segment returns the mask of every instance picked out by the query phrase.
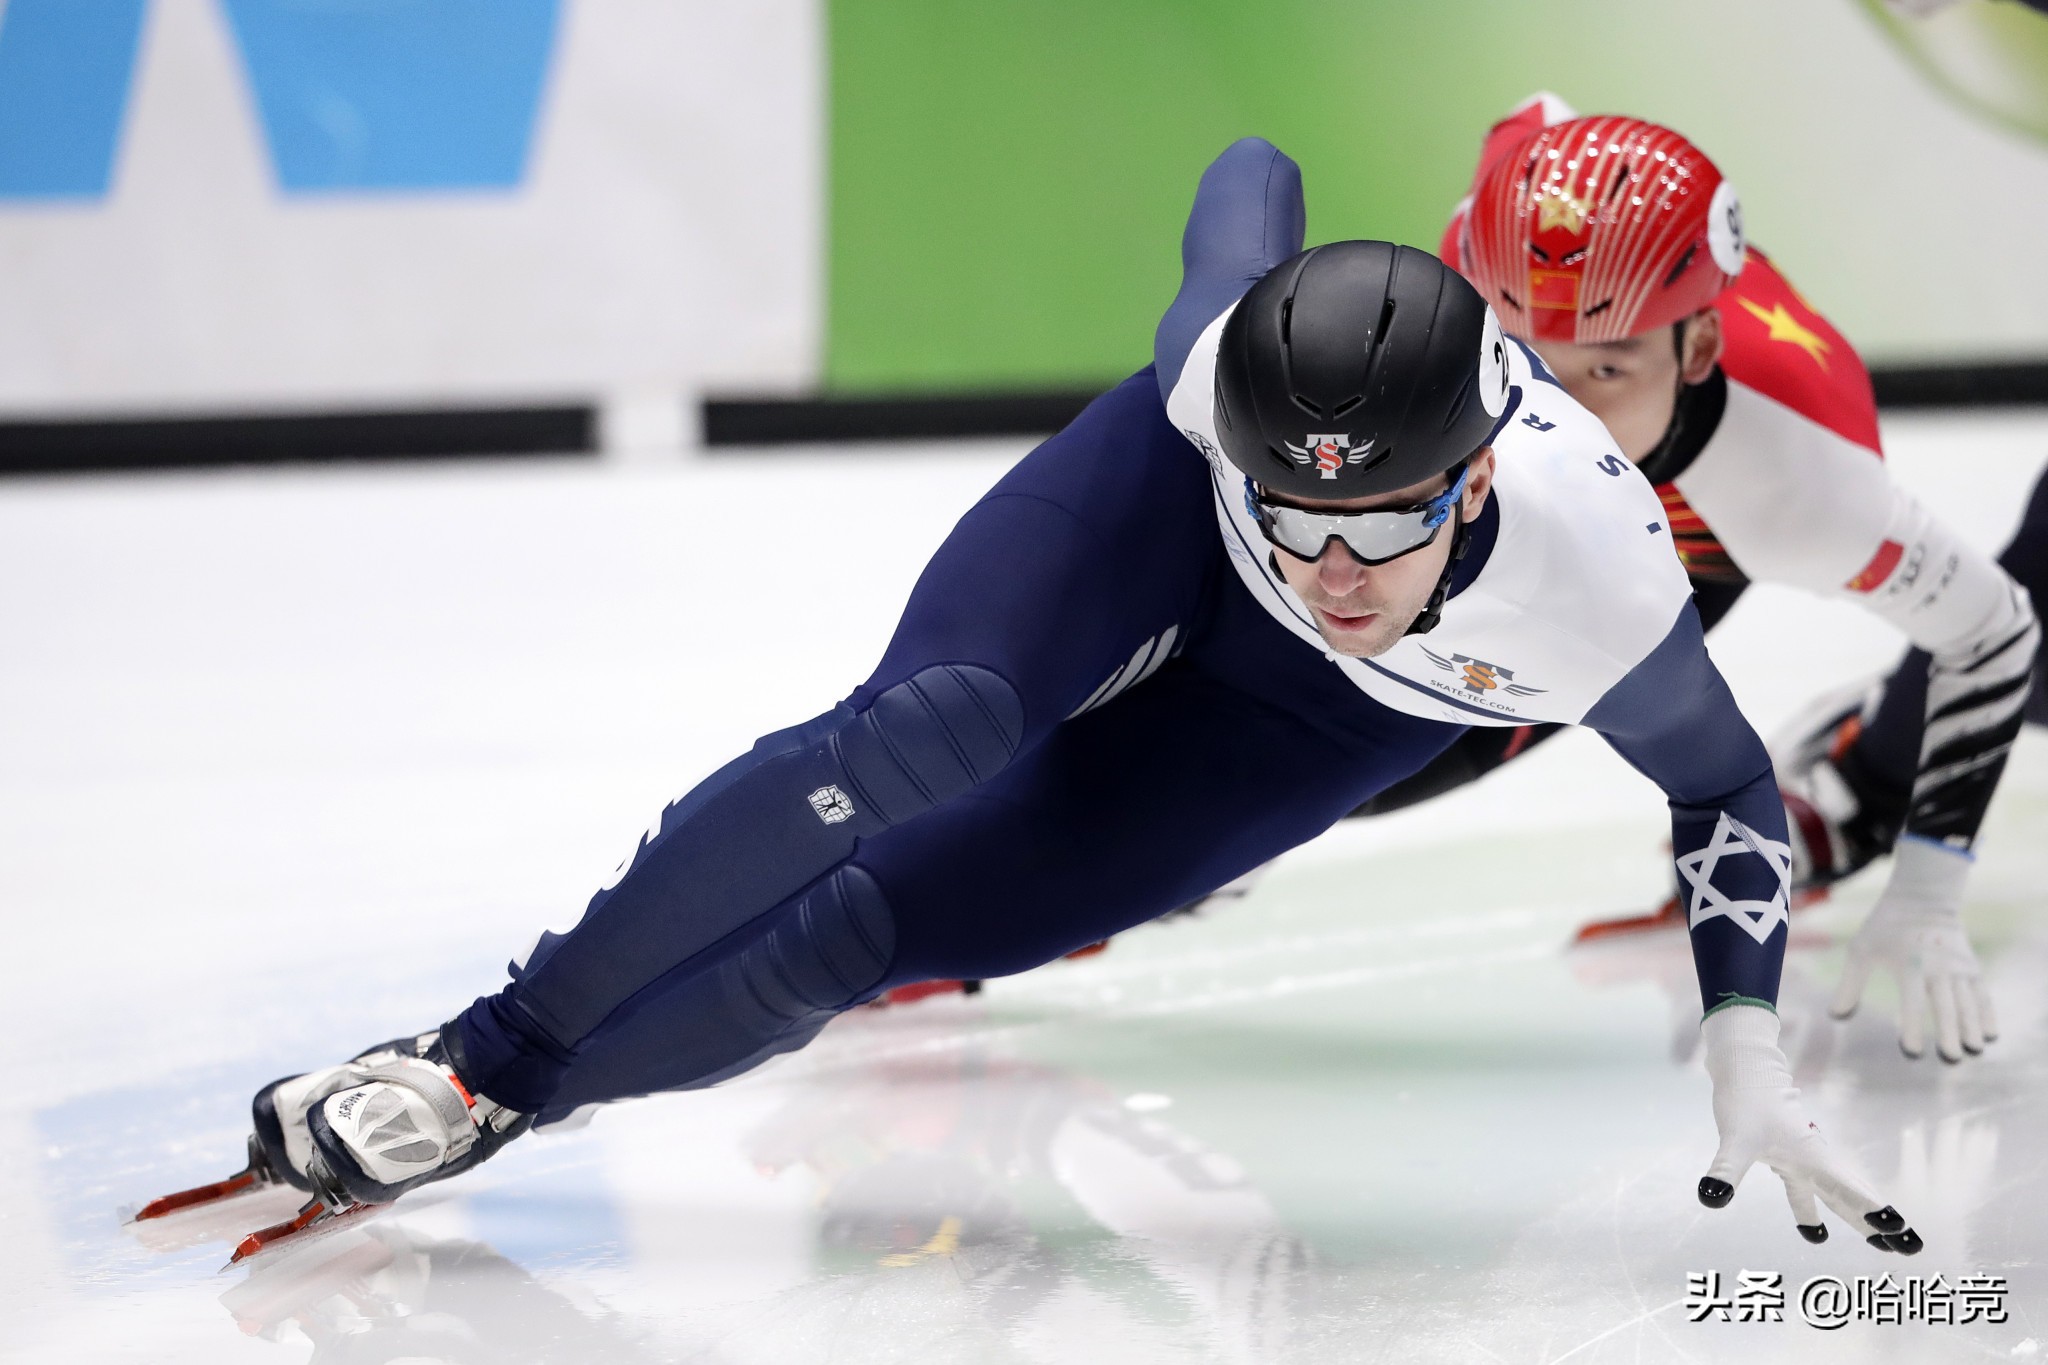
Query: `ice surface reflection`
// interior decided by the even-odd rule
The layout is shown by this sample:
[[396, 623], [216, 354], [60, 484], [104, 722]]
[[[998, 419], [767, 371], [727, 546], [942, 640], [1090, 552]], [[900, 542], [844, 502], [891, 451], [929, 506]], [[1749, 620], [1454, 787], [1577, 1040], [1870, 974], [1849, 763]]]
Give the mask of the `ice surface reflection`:
[[[479, 1240], [429, 1234], [404, 1209], [260, 1259], [219, 1300], [244, 1334], [277, 1342], [308, 1341], [319, 1365], [415, 1360], [632, 1361], [676, 1358], [899, 1359], [910, 1337], [987, 1359], [1063, 1359], [1078, 1341], [1112, 1342], [1117, 1357], [1254, 1361], [1281, 1357], [1316, 1259], [1232, 1158], [1177, 1130], [1161, 1113], [1166, 1096], [1123, 1097], [1100, 1081], [967, 1042], [937, 1060], [894, 1059], [835, 1080], [776, 1088], [778, 1104], [730, 1133], [755, 1180], [802, 1182], [810, 1198], [784, 1215], [804, 1225], [805, 1262], [781, 1292], [742, 1305], [693, 1302], [688, 1285], [678, 1285], [668, 1315], [611, 1308], [589, 1284], [607, 1277], [533, 1273]], [[231, 1237], [258, 1200], [233, 1210], [190, 1215], [134, 1230], [160, 1252]], [[836, 1328], [884, 1303], [900, 1306], [905, 1321], [850, 1338]], [[653, 1256], [632, 1267], [641, 1297], [677, 1266]], [[696, 1210], [706, 1239], [722, 1238], [716, 1210]], [[719, 1094], [692, 1097], [723, 1127]]]
[[[790, 467], [805, 499], [875, 526], [876, 560], [849, 546], [828, 644], [786, 641], [745, 604], [671, 589], [718, 573], [731, 547], [673, 532], [732, 476], [713, 468], [625, 482], [584, 472], [82, 485], [0, 502], [0, 548], [76, 574], [0, 576], [14, 647], [0, 652], [0, 685], [21, 701], [0, 719], [0, 897], [15, 913], [0, 1024], [16, 1043], [0, 1105], [0, 1358], [96, 1362], [697, 1361], [731, 1365], [886, 1362], [1523, 1362], [2024, 1360], [2048, 1347], [2048, 1170], [2037, 1155], [2048, 1118], [2048, 747], [2030, 730], [1994, 806], [1968, 908], [2006, 1031], [1985, 1056], [1954, 1067], [1901, 1059], [1884, 990], [1845, 1026], [1824, 1017], [1844, 937], [1877, 893], [1859, 882], [1798, 918], [1782, 999], [1788, 1050], [1821, 1118], [1928, 1239], [1912, 1273], [2007, 1275], [2010, 1322], [1951, 1329], [1688, 1323], [1680, 1307], [1687, 1271], [1877, 1274], [1891, 1266], [1848, 1237], [1808, 1247], [1765, 1172], [1713, 1214], [1692, 1193], [1714, 1146], [1686, 945], [1674, 936], [1581, 955], [1561, 946], [1586, 918], [1638, 910], [1662, 889], [1662, 806], [1591, 737], [1565, 737], [1442, 806], [1337, 833], [1282, 864], [1238, 905], [1134, 933], [1103, 956], [992, 984], [985, 995], [845, 1018], [797, 1057], [720, 1089], [620, 1104], [582, 1132], [520, 1142], [483, 1169], [292, 1254], [219, 1276], [233, 1239], [290, 1208], [290, 1195], [140, 1231], [119, 1226], [116, 1209], [238, 1165], [253, 1086], [445, 1012], [497, 981], [505, 953], [582, 895], [650, 805], [869, 663], [926, 546], [998, 469], [922, 456], [913, 464]], [[1766, 729], [1827, 679], [1881, 667], [1897, 643], [1758, 588], [1716, 634], [1715, 655]], [[1981, 482], [1954, 481], [1955, 441], [2014, 491], [2031, 485], [2046, 427], [1945, 428], [1921, 441], [1922, 491], [2002, 507]], [[330, 972], [339, 934], [406, 948], [347, 980]], [[129, 559], [76, 560], [115, 527]], [[381, 548], [365, 573], [331, 574], [365, 542]]]
[[[319, 1365], [407, 1361], [1196, 1361], [1716, 1359], [1737, 1346], [1753, 1360], [1940, 1360], [2002, 1355], [2039, 1332], [2034, 1220], [2048, 1199], [2037, 1165], [2009, 1139], [2043, 1120], [2039, 1061], [2048, 993], [2013, 991], [2006, 1064], [1936, 1070], [1903, 1062], [1881, 1018], [1844, 1027], [1825, 1016], [1833, 939], [1825, 911], [1806, 917], [1783, 995], [1800, 1076], [1844, 1128], [1870, 1137], [1858, 1154], [1925, 1226], [1930, 1250], [1911, 1271], [2008, 1275], [2014, 1320], [1993, 1327], [1728, 1336], [1741, 1327], [1686, 1323], [1678, 1305], [1688, 1270], [1769, 1265], [1787, 1274], [1880, 1272], [1844, 1243], [1810, 1249], [1791, 1235], [1775, 1188], [1760, 1179], [1743, 1191], [1744, 1220], [1694, 1213], [1683, 1199], [1705, 1154], [1637, 1113], [1659, 1074], [1686, 1080], [1697, 1063], [1675, 1040], [1663, 1060], [1571, 1085], [1566, 1105], [1522, 1132], [1498, 1121], [1515, 1102], [1474, 1103], [1474, 1073], [1410, 1102], [1389, 1093], [1403, 1073], [1383, 1071], [1368, 1104], [1406, 1110], [1399, 1128], [1332, 1123], [1312, 1106], [1284, 1103], [1262, 1119], [1281, 1126], [1324, 1125], [1302, 1148], [1308, 1166], [1267, 1189], [1249, 1162], [1213, 1137], [1217, 1102], [1244, 1108], [1248, 1094], [1197, 1070], [1170, 1094], [1130, 1091], [1110, 1078], [1121, 1068], [1059, 1065], [1047, 1030], [1083, 1037], [1106, 1022], [962, 1001], [847, 1020], [810, 1065], [719, 1090], [625, 1106], [473, 1190], [461, 1187], [258, 1263], [217, 1298], [243, 1336], [305, 1348]], [[1596, 1000], [1653, 991], [1675, 1016], [1692, 986], [1682, 937], [1612, 944], [1557, 964]], [[1525, 1172], [1527, 1203], [1499, 1203], [1491, 1230], [1461, 1230], [1460, 1171], [1490, 1162]], [[1997, 953], [1998, 974], [2041, 979], [2048, 935], [2028, 927]], [[1092, 976], [1128, 992], [1139, 975], [1132, 960], [1075, 968], [1050, 990], [1083, 999]], [[237, 1219], [163, 1224], [155, 1254], [230, 1238]], [[1385, 1235], [1331, 1225], [1331, 1197], [1385, 1219]], [[709, 1282], [706, 1266], [723, 1255], [757, 1260], [742, 1281]]]
[[1227, 1360], [1272, 1359], [1287, 1343], [1292, 1310], [1314, 1259], [1234, 1159], [1177, 1130], [1155, 1112], [1162, 1097], [1140, 1096], [1134, 1105], [1097, 1080], [975, 1048], [936, 1070], [927, 1065], [885, 1064], [853, 1084], [799, 1095], [748, 1137], [747, 1149], [764, 1172], [803, 1166], [820, 1181], [821, 1216], [817, 1240], [820, 1268], [859, 1274], [908, 1267], [929, 1256], [948, 1256], [990, 1325], [1014, 1341], [1080, 1325], [1126, 1343], [1156, 1334], [1162, 1346], [1190, 1332]]
[[580, 1305], [481, 1242], [430, 1237], [397, 1222], [343, 1230], [257, 1267], [219, 1299], [243, 1333], [273, 1341], [302, 1338], [313, 1346], [308, 1365], [388, 1365], [402, 1361], [495, 1362], [499, 1365], [566, 1365], [571, 1362], [652, 1362], [663, 1358], [620, 1316], [593, 1305]]

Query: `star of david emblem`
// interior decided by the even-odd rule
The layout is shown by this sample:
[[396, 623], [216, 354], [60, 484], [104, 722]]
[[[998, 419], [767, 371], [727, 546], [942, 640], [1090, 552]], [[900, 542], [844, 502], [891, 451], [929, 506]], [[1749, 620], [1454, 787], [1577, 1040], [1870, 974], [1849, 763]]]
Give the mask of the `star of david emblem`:
[[[1791, 861], [1790, 845], [1765, 838], [1723, 810], [1709, 839], [1701, 849], [1675, 859], [1678, 871], [1689, 886], [1688, 931], [1719, 915], [1730, 919], [1762, 945], [1779, 925], [1788, 923], [1789, 884]], [[1748, 854], [1760, 857], [1776, 875], [1777, 891], [1772, 900], [1734, 900], [1714, 885], [1714, 876], [1722, 860]]]

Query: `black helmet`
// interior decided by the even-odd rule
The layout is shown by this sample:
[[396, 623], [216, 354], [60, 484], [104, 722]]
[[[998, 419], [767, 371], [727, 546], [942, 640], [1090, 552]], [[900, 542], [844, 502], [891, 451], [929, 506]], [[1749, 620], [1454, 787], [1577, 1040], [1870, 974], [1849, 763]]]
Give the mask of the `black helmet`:
[[1420, 482], [1463, 462], [1488, 440], [1509, 396], [1506, 345], [1494, 314], [1470, 284], [1435, 257], [1415, 248], [1375, 241], [1342, 241], [1312, 248], [1275, 267], [1245, 294], [1221, 332], [1215, 370], [1215, 424], [1225, 456], [1251, 479], [1280, 494], [1310, 500], [1338, 500], [1391, 492]]

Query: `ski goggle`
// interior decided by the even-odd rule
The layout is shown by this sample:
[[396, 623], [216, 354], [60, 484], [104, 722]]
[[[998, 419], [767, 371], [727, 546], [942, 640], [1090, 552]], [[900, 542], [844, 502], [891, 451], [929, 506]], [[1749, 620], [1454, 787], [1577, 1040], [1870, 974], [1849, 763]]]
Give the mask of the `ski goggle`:
[[1253, 481], [1246, 478], [1245, 495], [1247, 508], [1270, 543], [1305, 561], [1318, 559], [1332, 538], [1342, 541], [1353, 558], [1368, 566], [1386, 563], [1430, 544], [1447, 520], [1466, 483], [1469, 466], [1462, 469], [1447, 490], [1415, 506], [1344, 513], [1323, 513], [1261, 499]]

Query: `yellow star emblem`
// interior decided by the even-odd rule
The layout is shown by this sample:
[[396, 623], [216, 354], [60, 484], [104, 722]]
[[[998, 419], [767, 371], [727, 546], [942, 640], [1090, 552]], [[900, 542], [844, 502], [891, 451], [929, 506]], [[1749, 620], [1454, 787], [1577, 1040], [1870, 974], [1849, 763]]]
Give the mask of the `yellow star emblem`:
[[1588, 213], [1588, 204], [1561, 189], [1554, 189], [1540, 197], [1538, 205], [1538, 231], [1546, 231], [1560, 226], [1573, 233], [1582, 232]]
[[1827, 355], [1832, 349], [1829, 343], [1789, 314], [1782, 304], [1774, 304], [1767, 310], [1748, 299], [1738, 297], [1738, 301], [1744, 309], [1768, 326], [1768, 340], [1796, 345], [1805, 351], [1824, 371], [1828, 370]]

